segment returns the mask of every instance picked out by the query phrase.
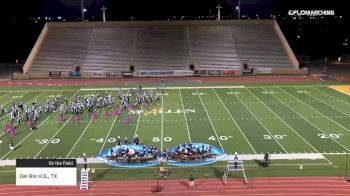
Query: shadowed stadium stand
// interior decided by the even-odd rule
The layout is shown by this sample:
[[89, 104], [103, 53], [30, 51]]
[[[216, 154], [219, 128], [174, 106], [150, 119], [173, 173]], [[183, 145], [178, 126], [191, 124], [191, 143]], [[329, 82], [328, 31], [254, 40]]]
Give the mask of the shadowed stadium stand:
[[275, 20], [226, 20], [224, 21], [156, 21], [116, 22], [56, 23], [47, 23], [42, 31], [23, 68], [25, 74], [31, 74], [56, 71], [63, 72], [73, 71], [74, 67], [78, 64], [82, 73], [117, 72], [125, 71], [164, 70], [236, 70], [240, 72], [243, 68], [242, 63], [248, 62], [250, 67], [259, 70], [265, 74], [273, 74], [273, 70], [287, 70], [291, 73], [299, 68], [298, 63], [294, 55]]

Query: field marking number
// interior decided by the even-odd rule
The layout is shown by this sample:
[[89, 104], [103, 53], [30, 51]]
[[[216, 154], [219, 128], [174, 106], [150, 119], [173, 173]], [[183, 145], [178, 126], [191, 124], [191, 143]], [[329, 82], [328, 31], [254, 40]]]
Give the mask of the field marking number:
[[279, 140], [284, 139], [284, 137], [288, 136], [286, 135], [271, 135], [273, 136], [269, 135], [263, 135], [263, 138], [269, 140], [274, 138]]
[[[234, 137], [232, 136], [219, 136], [219, 139], [223, 141], [229, 140], [227, 139]], [[208, 140], [215, 141], [216, 141], [216, 137], [214, 136], [210, 136], [208, 139]]]
[[48, 143], [48, 142], [52, 144], [56, 144], [60, 142], [60, 139], [54, 139], [49, 142], [49, 140], [47, 139], [39, 139], [34, 141], [38, 142], [40, 144], [44, 144]]
[[317, 134], [321, 139], [325, 139], [332, 138], [336, 139], [340, 138], [343, 134], [337, 134], [331, 133], [333, 134]]

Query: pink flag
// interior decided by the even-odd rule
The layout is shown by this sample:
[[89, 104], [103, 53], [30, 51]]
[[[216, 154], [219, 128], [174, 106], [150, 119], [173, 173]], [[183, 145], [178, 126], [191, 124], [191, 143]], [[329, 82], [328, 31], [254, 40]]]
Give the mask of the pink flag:
[[118, 115], [117, 111], [113, 111], [112, 114], [114, 117]]
[[128, 107], [128, 111], [134, 110], [134, 109], [130, 104]]
[[110, 116], [109, 115], [109, 113], [110, 112], [107, 111], [103, 112], [103, 116], [106, 117]]
[[130, 117], [126, 117], [124, 120], [124, 124], [127, 125], [129, 125], [131, 121], [131, 118]]
[[16, 135], [15, 130], [16, 129], [11, 129], [9, 133], [10, 138], [11, 137], [14, 137]]
[[64, 121], [64, 118], [62, 116], [58, 118], [58, 122], [61, 123], [65, 122]]
[[33, 124], [33, 122], [31, 120], [27, 122], [28, 127], [30, 127], [31, 128]]
[[75, 115], [74, 117], [74, 121], [76, 124], [79, 120], [80, 122], [80, 115]]
[[96, 120], [96, 118], [97, 118], [95, 114], [91, 114], [90, 117], [91, 122], [92, 120]]
[[117, 114], [118, 116], [121, 112], [121, 108], [120, 107], [116, 107], [115, 111]]

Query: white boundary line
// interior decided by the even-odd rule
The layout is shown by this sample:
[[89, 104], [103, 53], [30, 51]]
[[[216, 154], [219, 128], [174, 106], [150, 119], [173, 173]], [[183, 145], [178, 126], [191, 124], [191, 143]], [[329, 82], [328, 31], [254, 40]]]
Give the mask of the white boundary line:
[[[327, 103], [316, 97], [309, 94], [306, 94], [309, 96], [319, 101], [320, 102], [321, 102], [337, 111], [349, 117], [350, 117], [350, 115], [342, 111], [341, 111], [333, 106]], [[337, 122], [327, 116], [323, 114], [317, 110], [318, 114], [319, 113], [328, 119], [335, 123], [339, 126], [341, 127], [348, 132], [350, 132], [350, 130]], [[297, 88], [295, 89], [299, 89], [299, 90], [301, 89]], [[316, 110], [315, 108], [314, 110]]]
[[180, 99], [182, 104], [183, 112], [185, 120], [185, 122], [186, 126], [189, 139], [189, 142], [192, 143], [192, 142], [189, 129], [187, 119], [185, 112], [185, 110], [183, 102], [182, 94], [180, 89], [178, 89], [180, 95]]
[[[15, 100], [20, 99], [18, 97], [13, 99], [12, 99], [9, 101], [1, 105], [5, 106], [4, 107], [8, 105], [6, 104], [8, 104], [15, 101]], [[25, 93], [18, 96], [22, 96], [23, 99], [23, 96], [31, 92], [32, 91], [24, 91]], [[31, 99], [32, 100], [35, 98]], [[45, 91], [44, 92], [45, 94]]]
[[238, 124], [231, 114], [226, 106], [223, 102], [219, 95], [217, 93], [214, 89], [212, 89], [222, 104], [225, 108], [227, 112], [236, 126], [237, 126], [239, 130], [245, 139], [246, 140], [253, 151], [255, 154], [256, 152], [256, 151], [253, 147], [251, 143], [249, 141], [246, 136], [243, 132], [241, 128], [240, 128]]
[[4, 91], [5, 93], [2, 95], [0, 97], [1, 99], [4, 95], [5, 96], [9, 94], [13, 92], [11, 91], [6, 91], [8, 92]]
[[[287, 104], [285, 103], [277, 97], [272, 94], [270, 94], [274, 97], [290, 109], [295, 113], [301, 117], [311, 125], [321, 132], [322, 133], [328, 135], [325, 132], [318, 127], [312, 123], [302, 115], [297, 112]], [[341, 144], [337, 141], [330, 137], [330, 139], [331, 139], [336, 143], [341, 146], [346, 150], [349, 152], [350, 152], [350, 150]], [[289, 96], [290, 97], [288, 94], [284, 93], [285, 94]], [[282, 89], [281, 89], [282, 91], [284, 90]], [[263, 89], [265, 89], [264, 87]]]
[[209, 115], [205, 106], [199, 93], [197, 89], [196, 90], [197, 94], [200, 100], [205, 111], [209, 121], [211, 125], [214, 132], [214, 134], [215, 134], [220, 146], [223, 151], [224, 153], [225, 151], [222, 145], [219, 137], [218, 136], [214, 126]]
[[[199, 89], [203, 89], [220, 88], [245, 88], [245, 86], [197, 86], [181, 87], [177, 86], [179, 87], [174, 86], [176, 87], [167, 87], [162, 89], [166, 89], [170, 90], [173, 89], [177, 90], [178, 89], [195, 89], [193, 88]], [[79, 90], [84, 91], [101, 90], [115, 90], [120, 88], [118, 88], [82, 88]], [[141, 89], [148, 90], [157, 90], [157, 88], [155, 87], [144, 87]], [[128, 90], [131, 88], [121, 88], [123, 90]]]
[[[206, 88], [251, 88], [270, 87], [328, 87], [329, 85], [330, 84], [325, 85], [321, 85], [317, 84], [319, 85], [293, 85], [295, 86], [290, 85], [274, 86], [275, 85], [257, 86], [212, 86], [207, 86], [203, 87], [199, 86], [186, 87], [180, 86], [163, 88], [166, 89], [181, 89]], [[112, 88], [108, 87], [110, 88], [83, 88], [74, 90], [68, 89], [60, 90], [40, 89], [32, 89], [29, 91], [76, 91], [99, 90], [115, 90], [120, 88]], [[0, 90], [0, 92], [25, 92], [28, 90], [14, 90], [16, 91], [10, 90]], [[157, 89], [154, 87], [143, 87], [143, 89]], [[127, 90], [131, 88], [122, 88], [123, 90]], [[334, 86], [343, 86], [341, 85], [331, 85]], [[48, 87], [46, 86], [41, 86], [44, 87]]]
[[[250, 109], [238, 96], [234, 94], [234, 96], [238, 97], [237, 98], [245, 107], [254, 117], [266, 131], [274, 140], [287, 154], [289, 152], [277, 141], [275, 137], [274, 138], [272, 133], [271, 135], [271, 133], [265, 126], [256, 116]], [[229, 90], [232, 92], [234, 92], [231, 89]]]
[[[330, 119], [330, 118], [319, 111], [315, 109], [315, 108], [301, 100], [295, 96], [290, 93], [286, 91], [281, 88], [279, 88], [283, 91], [291, 97], [292, 97], [297, 100], [301, 103], [307, 106], [314, 111], [320, 114], [334, 123], [339, 126], [343, 128], [345, 131], [350, 132], [350, 130], [341, 125], [332, 119]], [[295, 88], [294, 86], [294, 88], [298, 90], [298, 88]], [[316, 98], [316, 99], [320, 101], [320, 100]], [[311, 97], [315, 98], [312, 96], [311, 96]]]
[[[318, 88], [312, 87], [310, 87], [321, 93], [327, 96], [338, 100], [348, 105], [350, 105], [350, 103], [347, 102], [339, 98], [335, 97], [335, 96], [323, 91], [319, 90]], [[334, 90], [333, 88], [332, 90]]]

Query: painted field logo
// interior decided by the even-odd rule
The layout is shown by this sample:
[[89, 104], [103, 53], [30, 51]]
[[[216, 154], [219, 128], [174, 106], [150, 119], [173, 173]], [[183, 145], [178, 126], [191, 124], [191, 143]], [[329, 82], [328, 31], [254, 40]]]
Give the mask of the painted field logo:
[[191, 113], [195, 113], [195, 109], [179, 109], [173, 110], [169, 109], [165, 110], [161, 108], [157, 109], [153, 109], [148, 111], [140, 110], [133, 110], [129, 111], [129, 114], [144, 114], [145, 116], [150, 115], [155, 115], [164, 113], [165, 114], [174, 114]]

